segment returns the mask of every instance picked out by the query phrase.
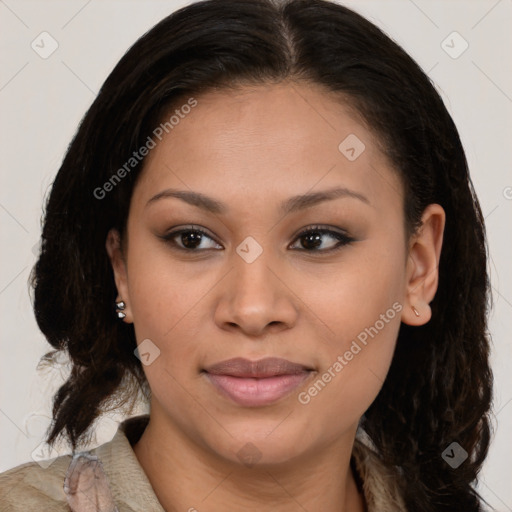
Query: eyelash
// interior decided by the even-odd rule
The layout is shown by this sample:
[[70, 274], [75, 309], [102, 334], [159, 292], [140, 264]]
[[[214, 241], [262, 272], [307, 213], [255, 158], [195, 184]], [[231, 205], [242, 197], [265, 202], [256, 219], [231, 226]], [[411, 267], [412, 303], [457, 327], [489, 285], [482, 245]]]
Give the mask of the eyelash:
[[[335, 231], [326, 227], [317, 225], [308, 228], [300, 232], [295, 238], [292, 244], [308, 235], [313, 233], [325, 235], [329, 235], [338, 240], [338, 243], [333, 247], [329, 249], [297, 249], [302, 252], [323, 254], [330, 253], [340, 250], [343, 247], [355, 241], [355, 239], [341, 232]], [[180, 247], [174, 239], [179, 236], [185, 233], [198, 233], [210, 239], [219, 245], [217, 241], [201, 228], [192, 226], [173, 231], [161, 237], [161, 238], [172, 245], [175, 250], [191, 253], [195, 252], [197, 253], [212, 249], [190, 249], [188, 248]], [[221, 250], [219, 249], [213, 249], [214, 250]]]

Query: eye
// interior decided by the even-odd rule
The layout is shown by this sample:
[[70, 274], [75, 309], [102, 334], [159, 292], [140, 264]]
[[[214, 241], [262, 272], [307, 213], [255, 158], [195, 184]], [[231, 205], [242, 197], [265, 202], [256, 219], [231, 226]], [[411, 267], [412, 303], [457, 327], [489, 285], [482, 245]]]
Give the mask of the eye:
[[[313, 226], [301, 232], [295, 239], [300, 243], [301, 247], [296, 247], [290, 246], [292, 249], [310, 252], [316, 252], [325, 253], [337, 250], [355, 240], [343, 232], [331, 229], [321, 226]], [[224, 248], [219, 244], [204, 230], [194, 226], [175, 230], [161, 237], [162, 238], [173, 245], [175, 249], [190, 252], [198, 252], [211, 249], [220, 250]]]
[[191, 252], [199, 252], [196, 250], [218, 249], [223, 249], [216, 241], [203, 230], [192, 226], [192, 227], [175, 230], [162, 237], [165, 240], [174, 245], [176, 249]]
[[302, 247], [298, 250], [304, 250], [308, 252], [320, 252], [324, 253], [338, 250], [342, 247], [354, 241], [354, 239], [350, 237], [345, 233], [320, 226], [313, 226], [303, 231], [297, 236], [296, 240], [299, 241]]

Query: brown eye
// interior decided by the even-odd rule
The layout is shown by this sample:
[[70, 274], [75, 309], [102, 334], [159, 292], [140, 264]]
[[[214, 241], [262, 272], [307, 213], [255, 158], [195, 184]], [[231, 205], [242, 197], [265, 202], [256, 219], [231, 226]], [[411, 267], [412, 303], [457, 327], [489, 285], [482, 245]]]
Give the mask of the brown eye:
[[300, 244], [299, 250], [304, 250], [310, 252], [329, 252], [340, 248], [354, 241], [354, 239], [341, 232], [335, 231], [334, 230], [320, 227], [312, 227], [305, 230], [298, 235], [296, 239]]
[[175, 249], [192, 252], [198, 252], [203, 250], [223, 248], [203, 230], [195, 228], [187, 228], [173, 231], [167, 234], [162, 238], [171, 243]]

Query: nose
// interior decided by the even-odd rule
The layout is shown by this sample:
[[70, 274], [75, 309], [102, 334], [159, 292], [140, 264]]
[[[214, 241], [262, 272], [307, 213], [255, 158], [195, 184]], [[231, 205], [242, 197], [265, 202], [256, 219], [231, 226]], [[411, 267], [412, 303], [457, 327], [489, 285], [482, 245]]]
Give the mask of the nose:
[[240, 331], [249, 336], [261, 336], [271, 333], [278, 333], [291, 328], [296, 324], [298, 316], [298, 301], [278, 264], [266, 257], [265, 250], [255, 261], [248, 263], [235, 254], [233, 258], [235, 267], [226, 277], [223, 283], [221, 295], [217, 303], [215, 314], [215, 322], [221, 329], [233, 331]]

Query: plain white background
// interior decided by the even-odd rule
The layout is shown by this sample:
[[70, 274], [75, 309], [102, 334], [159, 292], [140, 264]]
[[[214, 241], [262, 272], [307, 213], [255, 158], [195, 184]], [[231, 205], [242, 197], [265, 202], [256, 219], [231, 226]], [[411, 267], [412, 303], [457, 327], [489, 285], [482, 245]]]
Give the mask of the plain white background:
[[[115, 64], [136, 39], [169, 13], [190, 2], [178, 1], [112, 1], [84, 0], [48, 1], [0, 0], [0, 35], [2, 44], [0, 89], [2, 164], [0, 195], [0, 214], [2, 261], [0, 268], [1, 351], [0, 366], [0, 472], [31, 459], [31, 455], [40, 444], [50, 417], [51, 396], [65, 378], [66, 368], [37, 373], [36, 367], [40, 357], [50, 349], [35, 323], [29, 295], [28, 276], [36, 257], [43, 201], [77, 125]], [[341, 2], [363, 14], [385, 31], [411, 54], [434, 81], [458, 127], [467, 153], [472, 176], [487, 223], [494, 305], [489, 324], [493, 340], [492, 362], [496, 381], [495, 401], [496, 433], [481, 478], [480, 491], [497, 511], [512, 511], [511, 467], [512, 395], [512, 345], [509, 340], [512, 329], [511, 225], [512, 201], [511, 149], [512, 131], [511, 23], [512, 19], [512, 2], [508, 0], [441, 1], [437, 0], [360, 0]], [[120, 418], [114, 416], [99, 423], [95, 445], [111, 439]], [[59, 46], [49, 57], [43, 58], [30, 46], [34, 39], [41, 52], [50, 52], [52, 43]]]

